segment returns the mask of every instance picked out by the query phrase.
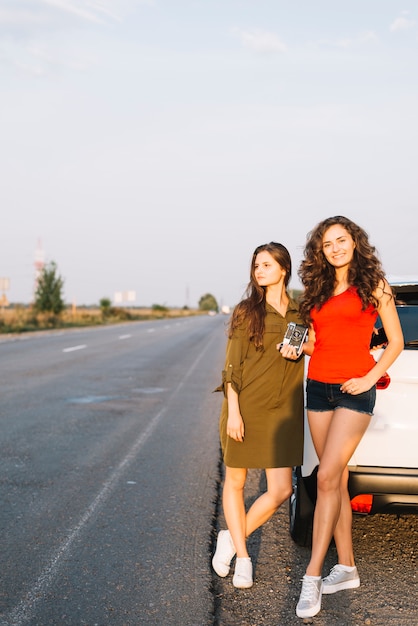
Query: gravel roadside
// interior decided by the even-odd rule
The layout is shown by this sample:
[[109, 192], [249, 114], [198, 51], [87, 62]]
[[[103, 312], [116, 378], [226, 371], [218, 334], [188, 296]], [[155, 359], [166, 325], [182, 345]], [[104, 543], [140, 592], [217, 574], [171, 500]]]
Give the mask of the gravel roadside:
[[[353, 523], [353, 536], [357, 564], [362, 582], [360, 588], [323, 597], [321, 612], [313, 618], [303, 620], [295, 616], [295, 609], [299, 596], [302, 578], [311, 550], [293, 544], [288, 531], [288, 503], [286, 502], [270, 521], [252, 535], [249, 541], [249, 551], [253, 561], [255, 578], [253, 587], [248, 590], [235, 589], [232, 584], [233, 563], [230, 575], [224, 579], [213, 574], [213, 587], [215, 598], [215, 617], [213, 626], [289, 626], [307, 624], [318, 626], [418, 626], [418, 614], [416, 606], [417, 592], [417, 570], [418, 516], [391, 516], [355, 517]], [[265, 489], [264, 471], [251, 470], [248, 476], [246, 492], [247, 508], [260, 491]], [[337, 561], [335, 548], [331, 545], [324, 566], [324, 576]], [[217, 525], [220, 529], [226, 528], [221, 506], [219, 502]]]

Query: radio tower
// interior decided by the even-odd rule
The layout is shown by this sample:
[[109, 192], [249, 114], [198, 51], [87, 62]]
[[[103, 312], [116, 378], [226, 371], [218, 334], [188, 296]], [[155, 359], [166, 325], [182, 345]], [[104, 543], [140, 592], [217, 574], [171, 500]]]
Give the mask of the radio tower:
[[39, 278], [45, 265], [45, 258], [44, 251], [42, 246], [41, 239], [38, 239], [37, 247], [35, 253], [35, 259], [34, 264], [35, 270], [34, 293], [36, 293], [38, 285]]

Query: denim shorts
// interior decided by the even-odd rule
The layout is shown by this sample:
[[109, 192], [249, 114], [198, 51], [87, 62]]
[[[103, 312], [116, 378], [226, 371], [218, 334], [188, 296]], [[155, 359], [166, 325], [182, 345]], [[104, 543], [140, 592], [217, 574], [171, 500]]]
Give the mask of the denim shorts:
[[348, 393], [343, 393], [340, 388], [342, 384], [326, 383], [319, 382], [308, 378], [306, 383], [307, 401], [307, 410], [322, 412], [328, 411], [332, 411], [338, 408], [346, 408], [361, 413], [373, 415], [376, 398], [376, 385], [367, 391], [356, 395], [352, 395]]

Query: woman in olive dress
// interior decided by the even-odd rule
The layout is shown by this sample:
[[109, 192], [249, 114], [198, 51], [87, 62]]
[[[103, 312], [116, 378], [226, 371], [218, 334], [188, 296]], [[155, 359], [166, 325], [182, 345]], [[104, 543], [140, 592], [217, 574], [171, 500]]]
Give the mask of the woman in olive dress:
[[[216, 573], [223, 577], [228, 575], [232, 558], [236, 555], [233, 585], [239, 588], [250, 588], [253, 583], [253, 569], [246, 542], [249, 535], [269, 519], [292, 492], [291, 476], [292, 466], [301, 464], [303, 452], [303, 356], [298, 357], [294, 347], [281, 344], [289, 322], [301, 323], [297, 304], [288, 296], [287, 288], [291, 275], [291, 260], [288, 250], [280, 243], [271, 242], [257, 247], [252, 256], [250, 278], [245, 297], [234, 309], [229, 327], [225, 366], [222, 375], [222, 385], [216, 390], [224, 392], [220, 421], [220, 437], [225, 468], [225, 475], [222, 499], [224, 514], [228, 529], [219, 532], [212, 564]], [[265, 469], [268, 490], [259, 496], [249, 509], [245, 511], [244, 490], [248, 468]]]

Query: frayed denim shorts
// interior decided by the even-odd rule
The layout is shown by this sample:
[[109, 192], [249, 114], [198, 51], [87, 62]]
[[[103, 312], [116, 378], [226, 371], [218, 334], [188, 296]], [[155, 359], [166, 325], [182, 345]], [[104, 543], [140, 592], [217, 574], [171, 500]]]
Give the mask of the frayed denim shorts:
[[373, 415], [376, 398], [376, 385], [367, 391], [356, 395], [341, 392], [341, 384], [327, 383], [319, 382], [308, 378], [306, 383], [307, 401], [307, 410], [322, 412], [328, 411], [332, 411], [338, 408], [346, 408], [361, 413]]

